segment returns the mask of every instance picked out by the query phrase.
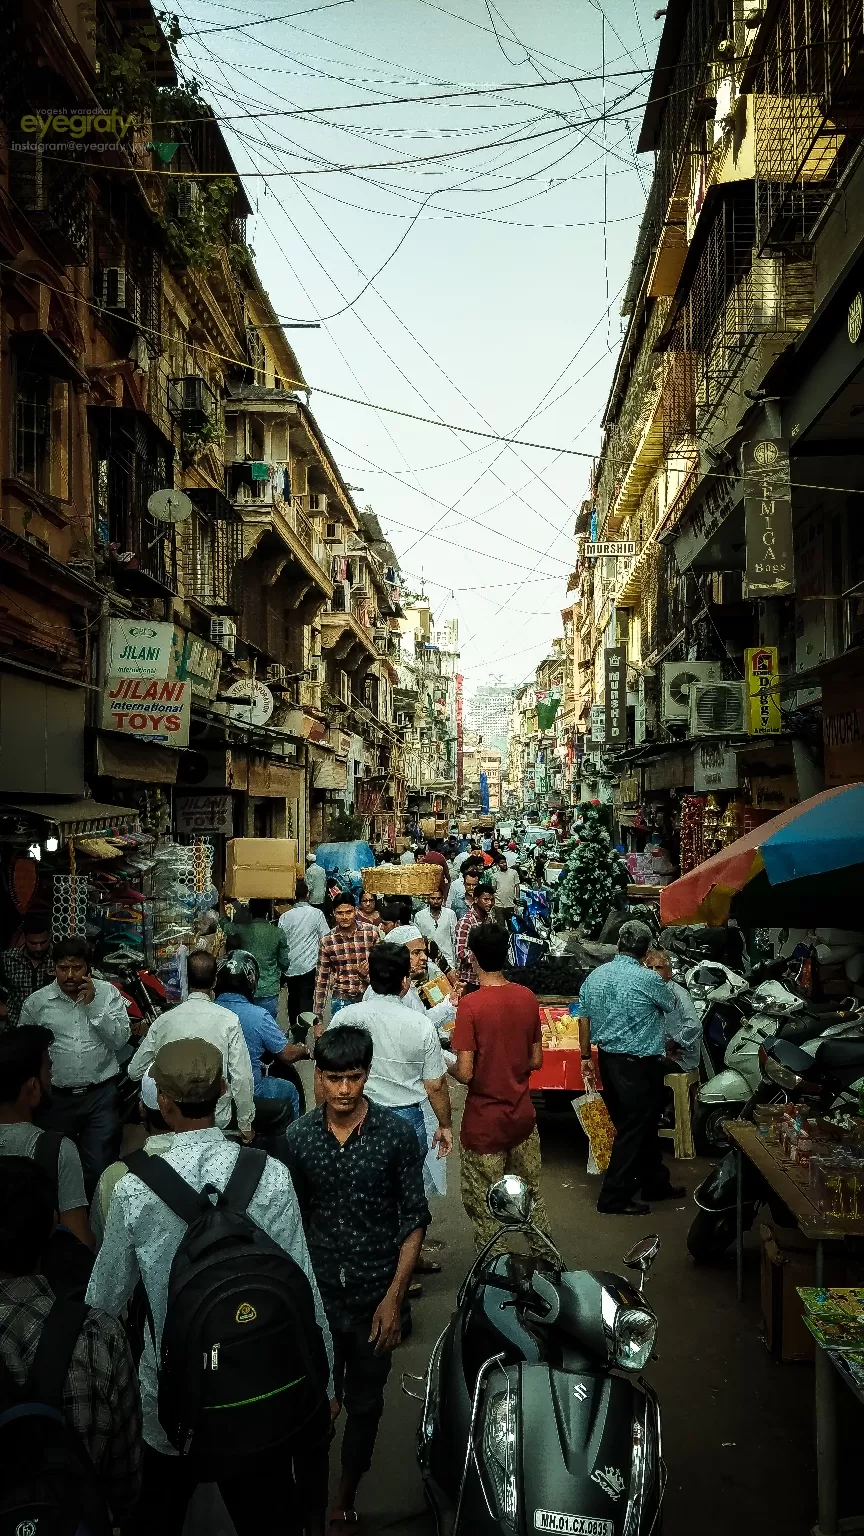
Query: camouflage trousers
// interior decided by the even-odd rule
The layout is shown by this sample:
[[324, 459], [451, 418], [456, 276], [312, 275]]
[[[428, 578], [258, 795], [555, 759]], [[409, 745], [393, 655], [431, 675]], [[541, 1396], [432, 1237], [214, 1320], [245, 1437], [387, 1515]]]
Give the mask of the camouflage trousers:
[[[505, 1152], [479, 1155], [461, 1145], [460, 1151], [462, 1203], [474, 1229], [475, 1245], [478, 1253], [498, 1230], [502, 1233], [501, 1242], [492, 1250], [492, 1254], [512, 1249], [517, 1234], [510, 1235], [490, 1214], [486, 1204], [486, 1195], [489, 1188], [506, 1174], [514, 1174], [524, 1180], [534, 1196], [533, 1222], [540, 1231], [551, 1234], [550, 1224], [540, 1190], [541, 1156], [539, 1134], [536, 1125], [529, 1136], [521, 1143]], [[532, 1252], [537, 1256], [549, 1257], [548, 1249], [529, 1234], [527, 1238]]]

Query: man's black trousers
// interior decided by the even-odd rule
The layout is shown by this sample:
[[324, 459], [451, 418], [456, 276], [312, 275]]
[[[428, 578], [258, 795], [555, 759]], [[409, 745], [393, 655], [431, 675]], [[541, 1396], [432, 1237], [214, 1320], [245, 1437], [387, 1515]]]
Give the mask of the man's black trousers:
[[670, 1183], [669, 1173], [663, 1161], [658, 1131], [663, 1104], [664, 1076], [668, 1067], [664, 1058], [644, 1057], [607, 1052], [600, 1048], [599, 1065], [604, 1098], [616, 1131], [611, 1157], [597, 1204], [598, 1210], [608, 1212], [619, 1210], [635, 1198], [640, 1190], [645, 1199], [658, 1198]]

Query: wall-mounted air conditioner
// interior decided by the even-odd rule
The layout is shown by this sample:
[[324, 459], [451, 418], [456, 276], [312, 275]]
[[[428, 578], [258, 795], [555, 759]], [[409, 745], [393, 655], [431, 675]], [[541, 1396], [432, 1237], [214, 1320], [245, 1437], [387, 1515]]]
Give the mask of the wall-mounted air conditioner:
[[210, 622], [210, 639], [213, 644], [218, 646], [227, 653], [233, 656], [235, 654], [237, 634], [237, 626], [235, 620], [222, 616], [212, 616]]
[[136, 323], [140, 317], [140, 291], [137, 284], [124, 266], [114, 266], [99, 269], [95, 272], [93, 281], [94, 301], [100, 307], [122, 315]]
[[662, 717], [664, 722], [687, 722], [690, 717], [690, 700], [694, 684], [718, 681], [721, 677], [721, 666], [719, 662], [703, 661], [664, 662], [662, 670]]
[[690, 694], [690, 732], [694, 737], [741, 734], [746, 731], [746, 713], [747, 709], [746, 686], [743, 681], [735, 682], [725, 682], [693, 683]]

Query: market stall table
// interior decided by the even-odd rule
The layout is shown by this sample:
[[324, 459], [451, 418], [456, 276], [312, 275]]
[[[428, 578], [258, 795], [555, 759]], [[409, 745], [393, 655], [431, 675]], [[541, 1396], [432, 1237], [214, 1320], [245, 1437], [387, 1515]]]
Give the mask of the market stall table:
[[747, 1156], [774, 1192], [788, 1207], [803, 1234], [816, 1243], [816, 1283], [821, 1286], [824, 1276], [824, 1241], [864, 1235], [864, 1218], [833, 1217], [820, 1211], [813, 1200], [809, 1182], [809, 1169], [783, 1160], [780, 1145], [768, 1142], [755, 1125], [740, 1120], [725, 1122], [725, 1130], [736, 1151], [737, 1164], [736, 1236], [737, 1288], [738, 1300], [743, 1298], [743, 1158]]
[[864, 1517], [844, 1518], [841, 1523], [838, 1517], [838, 1445], [837, 1422], [837, 1385], [839, 1376], [860, 1403], [864, 1406], [864, 1385], [842, 1352], [824, 1346], [817, 1341], [815, 1356], [815, 1383], [818, 1505], [818, 1524], [812, 1529], [811, 1536], [850, 1536], [864, 1532]]
[[[570, 999], [538, 998], [543, 1036], [543, 1066], [531, 1075], [529, 1081], [529, 1091], [564, 1091], [575, 1094], [585, 1092], [578, 1036], [575, 1032], [563, 1036], [555, 1033], [554, 1026], [557, 1021], [571, 1018], [568, 1007]], [[592, 1055], [596, 1066], [597, 1060], [597, 1048], [592, 1046]]]

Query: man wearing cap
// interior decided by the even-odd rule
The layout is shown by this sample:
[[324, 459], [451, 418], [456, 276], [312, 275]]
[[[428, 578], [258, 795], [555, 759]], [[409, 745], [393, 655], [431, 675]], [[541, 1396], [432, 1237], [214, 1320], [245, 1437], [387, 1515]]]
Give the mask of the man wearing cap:
[[[143, 1149], [149, 1156], [162, 1155], [173, 1143], [173, 1133], [159, 1112], [157, 1086], [149, 1070], [140, 1081], [139, 1116], [147, 1134]], [[129, 1171], [125, 1161], [120, 1160], [109, 1165], [102, 1174], [93, 1197], [90, 1213], [90, 1225], [97, 1249], [101, 1245], [111, 1198], [117, 1184]]]
[[326, 872], [322, 866], [318, 864], [315, 853], [308, 853], [306, 861], [306, 870], [305, 879], [308, 890], [308, 898], [310, 905], [319, 909], [323, 907], [326, 897]]
[[[197, 1482], [196, 1472], [171, 1446], [158, 1419], [156, 1364], [167, 1307], [168, 1283], [173, 1260], [186, 1229], [183, 1222], [131, 1171], [117, 1182], [109, 1204], [104, 1236], [87, 1292], [87, 1303], [117, 1317], [131, 1297], [140, 1276], [146, 1291], [156, 1340], [147, 1329], [140, 1369], [144, 1449], [142, 1492], [133, 1527], [137, 1533], [160, 1531], [160, 1536], [181, 1536], [185, 1515]], [[215, 1124], [216, 1106], [225, 1091], [221, 1051], [210, 1041], [193, 1037], [170, 1041], [160, 1047], [151, 1065], [159, 1112], [174, 1134], [171, 1145], [160, 1155], [197, 1192], [208, 1186], [224, 1191], [240, 1151]], [[248, 1217], [301, 1267], [312, 1285], [316, 1314], [332, 1369], [332, 1341], [311, 1264], [290, 1174], [281, 1163], [267, 1156], [263, 1174], [247, 1209]], [[285, 1504], [292, 1491], [269, 1458], [248, 1467], [242, 1477], [228, 1477], [216, 1482], [238, 1536], [256, 1536], [285, 1526]], [[317, 1453], [313, 1447], [304, 1470], [304, 1488], [298, 1491], [298, 1514], [311, 1534], [322, 1530], [326, 1493], [326, 1447]]]
[[6, 991], [6, 1027], [17, 1027], [22, 1006], [31, 994], [47, 986], [54, 979], [51, 951], [50, 913], [26, 913], [22, 922], [23, 943], [0, 953], [0, 984]]
[[252, 1061], [237, 1014], [213, 1002], [213, 992], [218, 966], [217, 960], [205, 951], [192, 951], [187, 962], [188, 996], [186, 1001], [165, 1013], [152, 1025], [128, 1066], [128, 1076], [133, 1081], [140, 1081], [151, 1066], [158, 1051], [169, 1041], [192, 1038], [203, 1038], [214, 1044], [221, 1053], [223, 1076], [228, 1086], [224, 1089], [216, 1111], [216, 1125], [226, 1130], [231, 1124], [233, 1102], [237, 1116], [237, 1126], [244, 1141], [251, 1141], [254, 1116]]
[[642, 963], [652, 943], [652, 932], [645, 924], [631, 919], [620, 928], [617, 956], [589, 973], [581, 989], [578, 1002], [580, 1044], [585, 1087], [597, 1087], [591, 1052], [592, 1043], [598, 1045], [598, 1062], [604, 1097], [616, 1132], [612, 1153], [597, 1203], [599, 1213], [646, 1215], [650, 1208], [646, 1201], [684, 1196], [685, 1188], [672, 1186], [657, 1136], [663, 1099], [667, 1039], [677, 1037], [676, 1000], [667, 983]]

